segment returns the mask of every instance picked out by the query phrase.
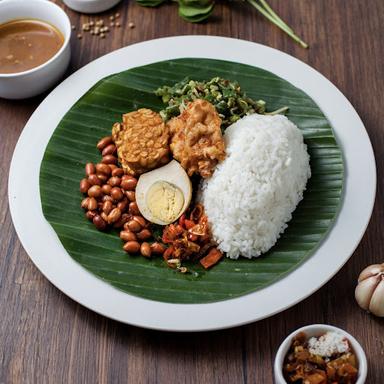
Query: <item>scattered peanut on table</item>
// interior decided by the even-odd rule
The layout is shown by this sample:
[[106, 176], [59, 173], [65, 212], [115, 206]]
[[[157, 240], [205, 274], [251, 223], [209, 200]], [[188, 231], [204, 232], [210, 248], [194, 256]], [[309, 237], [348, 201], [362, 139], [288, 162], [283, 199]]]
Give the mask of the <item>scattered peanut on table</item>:
[[[84, 34], [88, 33], [94, 37], [98, 37], [103, 39], [106, 38], [113, 28], [119, 28], [122, 24], [118, 21], [120, 17], [120, 13], [116, 13], [112, 15], [106, 20], [99, 18], [95, 19], [91, 18], [86, 22], [81, 25], [81, 30]], [[135, 27], [135, 23], [129, 21], [128, 26], [131, 29]], [[83, 35], [82, 33], [77, 33], [77, 38], [82, 40]], [[71, 25], [72, 30], [76, 30], [76, 25]]]

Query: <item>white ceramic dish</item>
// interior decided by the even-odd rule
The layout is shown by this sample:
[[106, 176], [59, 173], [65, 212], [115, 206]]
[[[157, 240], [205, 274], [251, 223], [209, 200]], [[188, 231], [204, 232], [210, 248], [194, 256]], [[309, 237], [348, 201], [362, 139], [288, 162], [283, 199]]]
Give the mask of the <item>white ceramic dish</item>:
[[55, 84], [61, 78], [68, 66], [70, 59], [70, 43], [71, 27], [69, 18], [63, 10], [54, 3], [44, 0], [30, 0], [26, 1], [18, 0], [5, 0], [0, 2], [0, 24], [16, 19], [38, 19], [46, 22], [56, 27], [64, 35], [64, 44], [56, 54], [46, 62], [39, 66], [23, 72], [8, 74], [0, 74], [0, 97], [11, 99], [20, 99], [34, 96], [43, 92]]
[[[325, 284], [344, 264], [352, 254], [364, 233], [370, 218], [375, 198], [376, 184], [376, 172], [374, 156], [369, 138], [359, 117], [349, 102], [335, 86], [314, 69], [294, 58], [277, 50], [258, 44], [229, 38], [200, 36], [184, 36], [153, 40], [125, 47], [98, 59], [79, 70], [57, 87], [42, 103], [31, 117], [23, 131], [15, 150], [10, 169], [9, 188], [10, 209], [16, 230], [25, 249], [40, 271], [56, 286], [74, 300], [99, 313], [122, 322], [154, 329], [178, 331], [198, 331], [225, 328], [255, 321], [270, 316], [287, 308], [304, 299]], [[339, 215], [332, 230], [313, 256], [283, 279], [259, 291], [234, 299], [207, 304], [175, 304], [151, 301], [124, 293], [100, 280], [78, 265], [66, 252], [54, 231], [43, 216], [39, 192], [39, 176], [40, 164], [47, 144], [58, 123], [71, 106], [98, 80], [113, 73], [158, 61], [181, 57], [218, 58], [261, 67], [282, 77], [309, 94], [323, 111], [332, 124], [344, 152], [346, 169], [345, 192]]]
[[72, 9], [78, 12], [85, 13], [97, 13], [105, 11], [111, 8], [120, 2], [122, 0], [63, 0], [66, 5]]
[[352, 335], [341, 329], [333, 326], [322, 324], [311, 325], [305, 326], [292, 332], [283, 342], [278, 349], [275, 360], [274, 367], [275, 383], [278, 384], [288, 384], [287, 383], [283, 376], [282, 370], [284, 359], [290, 347], [293, 337], [300, 332], [304, 332], [308, 337], [318, 337], [327, 332], [330, 331], [336, 332], [342, 334], [349, 342], [357, 358], [359, 366], [359, 375], [356, 384], [365, 384], [367, 373], [367, 359], [364, 350], [356, 339]]

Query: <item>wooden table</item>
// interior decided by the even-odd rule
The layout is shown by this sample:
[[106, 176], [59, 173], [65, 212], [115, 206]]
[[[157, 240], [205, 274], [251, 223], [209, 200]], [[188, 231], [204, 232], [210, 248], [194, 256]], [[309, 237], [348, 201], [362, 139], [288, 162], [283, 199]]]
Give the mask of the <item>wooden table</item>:
[[[274, 355], [280, 343], [288, 333], [301, 326], [312, 323], [329, 323], [343, 328], [353, 334], [363, 344], [369, 360], [368, 384], [384, 383], [384, 322], [360, 310], [354, 300], [354, 289], [359, 271], [368, 264], [384, 261], [382, 227], [384, 223], [383, 198], [384, 110], [383, 105], [384, 75], [384, 41], [383, 36], [384, 4], [383, 0], [289, 0], [283, 1], [271, 0], [271, 4], [310, 44], [310, 50], [302, 49], [245, 4], [228, 2], [217, 5], [214, 16], [208, 24], [189, 25], [177, 17], [176, 5], [168, 5], [156, 10], [139, 8], [134, 1], [124, 1], [112, 11], [121, 13], [122, 28], [115, 28], [106, 39], [94, 38], [88, 34], [80, 40], [75, 37], [88, 17], [79, 15], [64, 8], [77, 28], [72, 39], [73, 57], [68, 74], [107, 52], [136, 42], [159, 37], [186, 34], [224, 35], [262, 43], [283, 50], [316, 68], [334, 83], [350, 100], [364, 121], [375, 151], [378, 169], [378, 190], [377, 201], [369, 227], [360, 245], [346, 266], [325, 286], [305, 301], [284, 312], [254, 324], [223, 331], [193, 334], [176, 334], [151, 331], [120, 324], [91, 312], [65, 296], [48, 282], [34, 266], [21, 246], [11, 222], [7, 199], [8, 170], [13, 150], [23, 126], [44, 96], [22, 101], [0, 101], [0, 196], [0, 220], [1, 224], [0, 239], [0, 383], [168, 383], [248, 383], [267, 384], [273, 382], [272, 371]], [[136, 25], [132, 30], [126, 25], [131, 21]], [[103, 18], [110, 16], [109, 11]]]

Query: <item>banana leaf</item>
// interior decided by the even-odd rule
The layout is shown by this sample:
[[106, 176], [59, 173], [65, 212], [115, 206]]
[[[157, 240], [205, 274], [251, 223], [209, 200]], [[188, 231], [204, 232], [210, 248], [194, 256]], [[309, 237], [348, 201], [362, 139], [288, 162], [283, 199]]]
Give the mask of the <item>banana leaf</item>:
[[[262, 69], [232, 62], [208, 59], [187, 58], [160, 62], [135, 68], [107, 77], [100, 81], [78, 100], [59, 123], [47, 146], [41, 166], [40, 177], [41, 201], [44, 215], [53, 228], [69, 255], [86, 270], [126, 293], [157, 301], [177, 303], [205, 303], [229, 299], [252, 292], [272, 284], [287, 275], [314, 253], [333, 225], [342, 199], [343, 179], [343, 158], [330, 124], [320, 109], [309, 96], [286, 81]], [[277, 243], [268, 253], [256, 259], [231, 260], [226, 258], [208, 272], [198, 265], [190, 265], [190, 273], [182, 274], [167, 267], [161, 256], [150, 259], [125, 253], [117, 232], [99, 232], [85, 217], [80, 205], [79, 181], [83, 176], [86, 162], [100, 162], [100, 155], [95, 146], [99, 138], [110, 134], [112, 123], [121, 120], [121, 114], [143, 107], [159, 111], [163, 108], [162, 100], [154, 95], [154, 90], [163, 85], [170, 85], [187, 77], [199, 80], [205, 80], [218, 76], [238, 81], [249, 97], [266, 100], [268, 111], [284, 106], [290, 107], [287, 116], [302, 130], [309, 151], [312, 174], [302, 201], [295, 211], [288, 227]]]

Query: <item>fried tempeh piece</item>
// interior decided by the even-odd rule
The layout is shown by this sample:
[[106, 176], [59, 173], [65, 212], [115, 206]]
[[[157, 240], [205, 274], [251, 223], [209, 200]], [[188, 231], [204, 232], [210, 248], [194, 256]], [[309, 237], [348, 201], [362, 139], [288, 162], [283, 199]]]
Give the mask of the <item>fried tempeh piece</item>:
[[159, 114], [149, 109], [143, 108], [123, 115], [123, 123], [115, 123], [112, 129], [112, 136], [117, 148], [119, 160], [125, 172], [132, 175], [139, 175], [147, 171], [166, 164], [169, 160], [170, 155], [169, 144], [169, 132], [167, 127]]
[[172, 137], [170, 147], [175, 159], [179, 161], [186, 170], [189, 176], [195, 173], [199, 173], [202, 177], [206, 178], [211, 176], [217, 164], [225, 159], [225, 146], [221, 131], [221, 120], [214, 106], [206, 100], [198, 99], [189, 103], [184, 111], [179, 116], [172, 119], [167, 123], [170, 133]]

